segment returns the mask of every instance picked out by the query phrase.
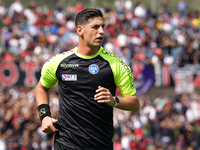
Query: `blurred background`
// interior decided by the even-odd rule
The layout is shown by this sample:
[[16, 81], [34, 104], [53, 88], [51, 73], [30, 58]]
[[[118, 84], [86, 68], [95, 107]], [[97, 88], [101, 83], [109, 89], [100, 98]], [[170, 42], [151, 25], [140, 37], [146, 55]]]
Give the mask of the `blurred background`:
[[[58, 1], [52, 0], [1, 0], [0, 3], [0, 150], [48, 150], [53, 149], [53, 142], [54, 134], [44, 134], [41, 130], [41, 125], [35, 101], [34, 88], [39, 80], [42, 66], [45, 62], [58, 53], [70, 50], [78, 45], [78, 37], [75, 30], [74, 21], [76, 14], [85, 8], [92, 7], [99, 8], [103, 12], [106, 26], [103, 44], [104, 48], [118, 55], [133, 70], [134, 82], [140, 99], [141, 109], [137, 112], [131, 112], [114, 109], [114, 150], [200, 150], [200, 49], [200, 0], [151, 0], [147, 1], [141, 0], [103, 0], [99, 1], [95, 0], [84, 0], [80, 1], [74, 0], [68, 1], [62, 0]], [[59, 106], [58, 96], [58, 88], [56, 84], [49, 92], [49, 97], [52, 116], [57, 118]], [[116, 94], [121, 96], [117, 89]]]

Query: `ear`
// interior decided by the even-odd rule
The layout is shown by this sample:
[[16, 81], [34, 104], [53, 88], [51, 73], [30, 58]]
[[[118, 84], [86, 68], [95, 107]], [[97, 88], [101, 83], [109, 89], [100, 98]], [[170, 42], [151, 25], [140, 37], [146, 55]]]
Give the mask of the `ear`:
[[83, 34], [83, 26], [78, 25], [76, 28], [76, 30], [78, 34], [78, 35], [82, 36]]

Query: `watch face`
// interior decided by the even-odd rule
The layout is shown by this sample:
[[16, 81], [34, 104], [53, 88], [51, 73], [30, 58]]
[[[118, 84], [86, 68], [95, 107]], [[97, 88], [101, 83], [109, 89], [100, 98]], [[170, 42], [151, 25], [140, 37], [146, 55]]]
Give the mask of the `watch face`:
[[115, 97], [115, 102], [118, 103], [119, 103], [119, 101], [118, 97]]
[[119, 99], [116, 97], [114, 97], [114, 101], [115, 103], [113, 107], [116, 107], [119, 103]]

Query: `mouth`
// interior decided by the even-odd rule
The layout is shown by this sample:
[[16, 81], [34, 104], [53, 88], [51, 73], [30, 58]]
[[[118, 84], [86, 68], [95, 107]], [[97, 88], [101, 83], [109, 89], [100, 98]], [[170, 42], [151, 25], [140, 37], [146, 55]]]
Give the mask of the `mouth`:
[[99, 41], [102, 41], [103, 39], [103, 37], [102, 37], [95, 38]]

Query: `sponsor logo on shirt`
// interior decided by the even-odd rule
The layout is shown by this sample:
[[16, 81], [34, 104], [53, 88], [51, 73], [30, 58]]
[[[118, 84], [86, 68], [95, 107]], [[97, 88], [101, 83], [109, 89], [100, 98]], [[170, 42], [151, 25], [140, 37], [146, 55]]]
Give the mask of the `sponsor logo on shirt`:
[[66, 67], [64, 68], [73, 67], [79, 67], [79, 64], [60, 64], [60, 67]]
[[65, 81], [77, 81], [77, 75], [65, 74], [62, 75], [62, 80]]
[[95, 64], [91, 64], [88, 69], [89, 72], [94, 75], [95, 73], [96, 75], [99, 71], [99, 67]]

